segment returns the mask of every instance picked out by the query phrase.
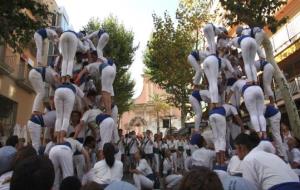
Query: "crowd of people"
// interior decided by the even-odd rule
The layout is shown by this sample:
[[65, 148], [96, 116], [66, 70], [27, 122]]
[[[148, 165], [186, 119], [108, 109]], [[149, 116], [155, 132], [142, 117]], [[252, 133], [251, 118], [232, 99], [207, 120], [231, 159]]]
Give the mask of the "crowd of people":
[[[204, 51], [193, 51], [188, 57], [188, 61], [196, 71], [193, 82], [193, 93], [188, 97], [195, 114], [195, 128], [191, 135], [165, 135], [148, 130], [141, 136], [133, 131], [125, 134], [118, 126], [118, 109], [114, 101], [114, 92], [113, 85], [117, 70], [115, 60], [104, 50], [109, 40], [109, 35], [103, 28], [88, 35], [85, 31], [77, 32], [69, 30], [64, 32], [59, 28], [40, 29], [33, 35], [37, 48], [37, 67], [32, 68], [29, 74], [29, 79], [36, 94], [32, 108], [32, 113], [27, 124], [30, 135], [31, 142], [25, 145], [15, 136], [8, 137], [5, 146], [0, 148], [0, 189], [22, 190], [111, 189], [221, 189], [244, 189], [259, 190], [300, 189], [299, 177], [300, 159], [299, 140], [291, 135], [287, 128], [281, 127], [281, 114], [276, 105], [271, 87], [274, 70], [272, 64], [267, 62], [264, 52], [260, 47], [263, 40], [267, 37], [263, 30], [257, 27], [251, 28], [237, 27], [236, 37], [230, 37], [224, 27], [217, 27], [209, 22], [203, 29], [209, 47]], [[43, 54], [50, 40], [58, 45], [60, 54], [54, 63], [47, 66], [43, 59]], [[200, 128], [203, 106], [209, 109], [208, 126]], [[42, 106], [46, 93], [46, 87], [50, 87], [50, 100], [42, 112]], [[241, 117], [241, 112], [250, 117], [247, 126]], [[262, 71], [262, 84], [256, 75], [258, 71]], [[97, 39], [97, 47], [93, 45], [92, 39]], [[269, 103], [265, 105], [265, 96]], [[257, 52], [259, 60], [255, 60]], [[202, 87], [208, 85], [208, 90]]]

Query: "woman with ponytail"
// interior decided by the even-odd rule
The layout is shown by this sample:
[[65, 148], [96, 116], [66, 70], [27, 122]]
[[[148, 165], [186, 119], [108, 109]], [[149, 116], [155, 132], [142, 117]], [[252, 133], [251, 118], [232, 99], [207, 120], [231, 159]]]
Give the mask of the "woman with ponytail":
[[103, 151], [104, 159], [96, 163], [93, 169], [92, 168], [92, 172], [93, 178], [92, 176], [93, 181], [94, 181], [100, 184], [104, 187], [115, 181], [119, 181], [122, 179], [123, 175], [123, 164], [121, 161], [115, 160], [115, 148], [113, 144], [111, 143], [105, 143], [103, 147]]

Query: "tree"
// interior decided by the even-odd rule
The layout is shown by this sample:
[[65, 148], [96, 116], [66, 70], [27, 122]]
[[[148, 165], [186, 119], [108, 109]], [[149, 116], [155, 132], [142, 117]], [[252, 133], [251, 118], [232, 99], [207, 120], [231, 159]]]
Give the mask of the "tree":
[[6, 43], [17, 52], [21, 53], [22, 51], [29, 43], [32, 40], [34, 32], [40, 28], [48, 26], [48, 22], [52, 13], [48, 10], [48, 6], [35, 0], [0, 0], [0, 21], [1, 25], [0, 30], [0, 45]]
[[[125, 112], [129, 110], [130, 106], [133, 102], [132, 97], [134, 93], [133, 89], [134, 87], [134, 83], [129, 74], [128, 75], [128, 70], [133, 61], [133, 57], [135, 52], [138, 47], [134, 47], [133, 42], [134, 38], [134, 34], [132, 32], [125, 29], [124, 25], [120, 24], [115, 17], [110, 16], [101, 22], [96, 18], [91, 18], [87, 24], [87, 25], [82, 28], [88, 33], [104, 28], [109, 34], [110, 38], [108, 43], [104, 49], [104, 56], [111, 58], [115, 61], [117, 68], [117, 72], [114, 84], [115, 95], [114, 99], [118, 107], [120, 116]], [[96, 46], [97, 41], [95, 41]]]
[[150, 102], [154, 107], [154, 111], [156, 116], [157, 128], [157, 132], [158, 134], [160, 130], [158, 129], [160, 128], [159, 125], [159, 118], [161, 113], [167, 111], [170, 107], [170, 106], [167, 102], [165, 98], [158, 94], [154, 94], [151, 96], [151, 100]]
[[[265, 0], [245, 0], [241, 1], [235, 0], [220, 0], [223, 7], [228, 11], [225, 15], [228, 21], [228, 25], [241, 24], [246, 24], [252, 27], [258, 26], [259, 27], [266, 27], [270, 29], [273, 33], [276, 32], [277, 28], [286, 22], [287, 18], [283, 18], [280, 20], [275, 19], [275, 13], [286, 4], [287, 0], [271, 0], [273, 1]], [[300, 120], [296, 105], [292, 98], [289, 90], [289, 86], [285, 77], [275, 61], [273, 53], [273, 48], [271, 43], [269, 39], [265, 38], [262, 43], [265, 50], [266, 54], [267, 61], [273, 65], [275, 69], [275, 73], [274, 77], [277, 84], [282, 94], [282, 95], [288, 115], [290, 124], [293, 130], [294, 134], [298, 137], [300, 137]]]

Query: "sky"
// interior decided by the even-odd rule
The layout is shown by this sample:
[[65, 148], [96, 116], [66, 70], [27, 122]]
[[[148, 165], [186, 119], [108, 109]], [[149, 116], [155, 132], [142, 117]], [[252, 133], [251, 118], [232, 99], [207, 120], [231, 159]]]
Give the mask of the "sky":
[[86, 25], [90, 18], [97, 17], [101, 20], [110, 15], [116, 16], [120, 22], [124, 24], [125, 28], [134, 32], [135, 36], [134, 45], [139, 45], [139, 48], [136, 52], [132, 66], [129, 70], [132, 78], [135, 81], [136, 85], [134, 89], [135, 92], [134, 97], [135, 99], [141, 93], [143, 85], [142, 75], [144, 70], [143, 57], [143, 53], [146, 47], [147, 42], [153, 29], [153, 25], [152, 14], [155, 13], [162, 16], [166, 9], [172, 17], [175, 18], [175, 13], [179, 3], [179, 0], [105, 0], [56, 0], [57, 4], [64, 7], [69, 17], [69, 21], [75, 31], [79, 31], [84, 25]]

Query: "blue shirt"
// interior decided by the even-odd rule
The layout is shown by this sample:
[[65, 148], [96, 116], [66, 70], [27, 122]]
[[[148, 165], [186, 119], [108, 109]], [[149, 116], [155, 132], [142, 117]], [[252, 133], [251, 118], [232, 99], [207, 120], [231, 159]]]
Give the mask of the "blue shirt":
[[0, 175], [1, 175], [6, 172], [12, 169], [12, 163], [16, 155], [16, 148], [12, 146], [5, 146], [1, 148], [0, 149]]

